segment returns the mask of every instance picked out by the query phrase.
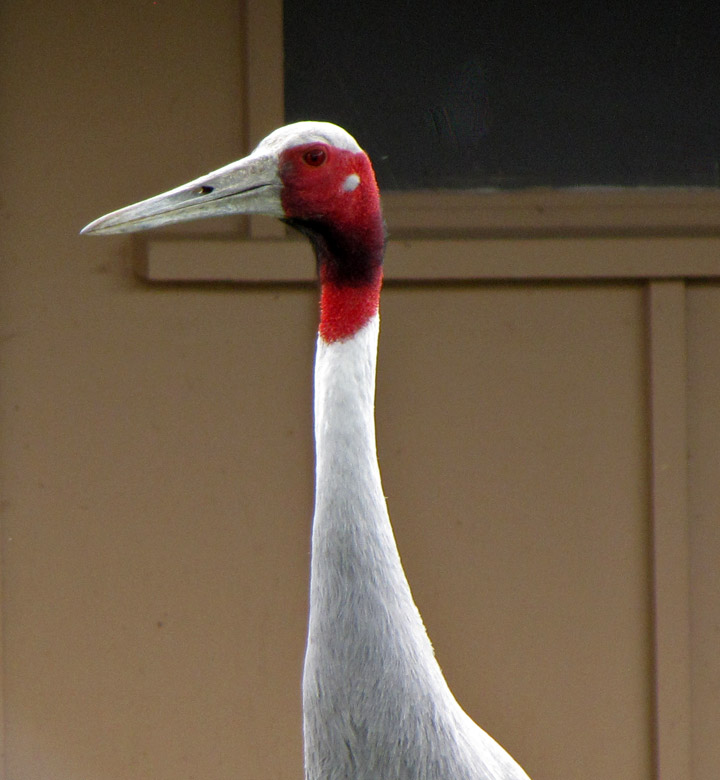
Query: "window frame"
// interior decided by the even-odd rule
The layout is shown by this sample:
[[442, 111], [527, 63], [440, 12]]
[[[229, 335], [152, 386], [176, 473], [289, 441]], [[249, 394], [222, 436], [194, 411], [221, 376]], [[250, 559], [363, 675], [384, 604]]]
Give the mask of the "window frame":
[[[720, 261], [713, 263], [713, 255], [720, 259], [720, 188], [578, 188], [563, 189], [537, 188], [524, 190], [383, 192], [383, 208], [390, 235], [386, 278], [408, 280], [464, 280], [542, 278], [720, 278]], [[165, 238], [150, 239], [136, 254], [138, 275], [150, 281], [193, 281], [268, 282], [311, 281], [312, 267], [295, 259], [303, 250], [292, 241], [297, 237], [277, 220], [261, 216], [247, 217], [244, 232], [236, 239]], [[242, 0], [244, 88], [242, 96], [246, 152], [284, 121], [283, 0]], [[534, 264], [539, 239], [560, 241], [553, 266]], [[690, 244], [667, 243], [657, 255], [657, 237], [685, 238]], [[204, 257], [202, 269], [188, 261], [190, 255], [201, 250]], [[601, 244], [600, 238], [612, 238], [633, 244]], [[574, 242], [582, 238], [592, 240], [582, 252]], [[284, 262], [265, 262], [270, 255], [285, 255]], [[283, 252], [277, 252], [276, 241], [288, 242]], [[508, 253], [506, 241], [515, 241]]]

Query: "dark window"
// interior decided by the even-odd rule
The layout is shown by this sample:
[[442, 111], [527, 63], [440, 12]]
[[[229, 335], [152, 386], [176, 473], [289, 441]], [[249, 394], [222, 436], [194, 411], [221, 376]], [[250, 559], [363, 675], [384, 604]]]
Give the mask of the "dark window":
[[286, 120], [325, 119], [345, 126], [371, 154], [382, 186], [392, 189], [556, 186], [720, 186], [720, 2], [703, 2], [629, 2], [625, 0], [562, 2], [479, 0], [464, 2], [370, 0], [342, 3], [325, 0], [286, 0], [284, 5]]

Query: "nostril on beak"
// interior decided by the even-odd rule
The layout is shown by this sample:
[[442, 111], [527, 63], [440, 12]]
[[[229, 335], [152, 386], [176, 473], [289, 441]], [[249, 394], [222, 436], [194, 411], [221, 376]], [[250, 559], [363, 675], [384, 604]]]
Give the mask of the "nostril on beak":
[[194, 190], [194, 194], [201, 195], [206, 195], [212, 193], [214, 189], [214, 187], [207, 185], [201, 185]]

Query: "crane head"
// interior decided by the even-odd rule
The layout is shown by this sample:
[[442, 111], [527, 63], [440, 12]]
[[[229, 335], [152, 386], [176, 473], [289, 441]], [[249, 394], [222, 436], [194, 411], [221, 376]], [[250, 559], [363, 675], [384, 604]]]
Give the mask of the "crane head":
[[166, 192], [100, 217], [81, 230], [83, 234], [108, 234], [132, 232], [207, 217], [234, 214], [263, 214], [279, 218], [304, 233], [314, 246], [322, 289], [320, 335], [327, 341], [344, 339], [356, 332], [377, 312], [382, 278], [382, 264], [386, 238], [377, 184], [369, 158], [351, 135], [336, 125], [323, 122], [298, 122], [278, 129], [265, 138], [247, 157]]
[[94, 235], [132, 232], [207, 217], [234, 214], [263, 214], [281, 218], [314, 238], [318, 235], [358, 233], [369, 218], [381, 221], [378, 190], [370, 161], [353, 137], [337, 125], [324, 122], [298, 122], [278, 129], [265, 138], [247, 157], [166, 192], [110, 213], [90, 223], [80, 232]]

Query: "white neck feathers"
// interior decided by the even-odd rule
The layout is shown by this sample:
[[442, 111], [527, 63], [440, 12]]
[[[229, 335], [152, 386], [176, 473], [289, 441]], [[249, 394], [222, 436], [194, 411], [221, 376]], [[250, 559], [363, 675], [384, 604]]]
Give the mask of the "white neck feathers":
[[316, 503], [313, 530], [309, 630], [303, 685], [306, 780], [528, 780], [526, 775], [507, 753], [471, 721], [455, 701], [442, 675], [404, 575], [387, 512], [376, 455], [374, 416], [375, 371], [379, 320], [377, 313], [350, 339], [328, 343], [318, 338], [315, 375]]
[[[399, 723], [421, 704], [416, 699], [449, 696], [403, 571], [387, 513], [376, 455], [374, 416], [375, 372], [379, 319], [377, 314], [350, 339], [330, 343], [318, 338], [315, 375], [316, 499], [313, 531], [309, 634], [303, 681], [307, 778], [318, 780], [332, 776], [321, 769], [331, 757], [348, 756], [347, 761], [375, 765], [379, 757], [367, 755], [367, 751], [379, 747], [378, 740], [366, 737], [378, 727], [391, 741]], [[356, 771], [341, 777], [361, 777]]]

